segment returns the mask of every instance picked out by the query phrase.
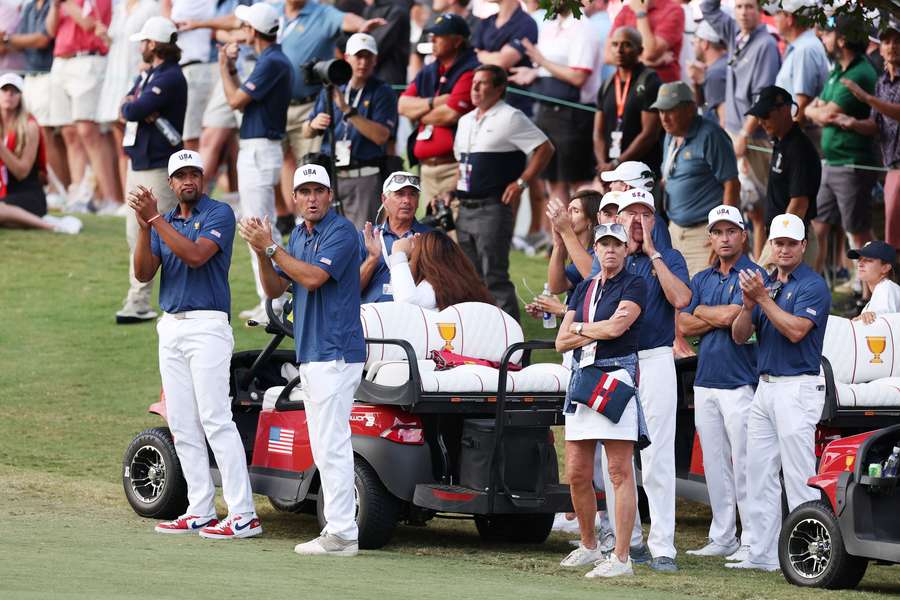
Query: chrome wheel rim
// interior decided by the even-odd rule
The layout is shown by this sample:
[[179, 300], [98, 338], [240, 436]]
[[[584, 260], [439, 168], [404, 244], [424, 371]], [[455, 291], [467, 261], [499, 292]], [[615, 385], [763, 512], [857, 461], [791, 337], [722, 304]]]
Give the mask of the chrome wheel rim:
[[154, 446], [144, 445], [136, 451], [129, 466], [130, 478], [130, 486], [134, 495], [139, 501], [149, 504], [158, 499], [166, 484], [166, 464], [161, 454]]
[[829, 567], [832, 557], [832, 539], [825, 524], [816, 519], [810, 518], [798, 522], [791, 531], [788, 543], [788, 553], [791, 566], [796, 573], [806, 579], [814, 579], [821, 576]]

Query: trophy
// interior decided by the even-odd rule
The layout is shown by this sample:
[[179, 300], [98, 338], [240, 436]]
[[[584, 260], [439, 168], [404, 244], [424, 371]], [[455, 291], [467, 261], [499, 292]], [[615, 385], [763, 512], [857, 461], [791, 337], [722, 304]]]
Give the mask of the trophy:
[[884, 364], [881, 358], [881, 354], [886, 350], [886, 336], [866, 336], [867, 345], [869, 350], [873, 353], [873, 357], [870, 361], [870, 364]]
[[438, 330], [440, 336], [445, 342], [443, 350], [453, 352], [453, 347], [450, 342], [455, 338], [456, 332], [456, 323], [437, 323]]

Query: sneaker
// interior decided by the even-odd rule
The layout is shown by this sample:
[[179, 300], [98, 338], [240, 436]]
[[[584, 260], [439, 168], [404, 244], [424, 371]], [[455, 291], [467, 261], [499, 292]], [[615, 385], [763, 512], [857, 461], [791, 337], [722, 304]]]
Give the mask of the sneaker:
[[111, 200], [105, 201], [98, 201], [96, 200], [91, 203], [93, 208], [93, 212], [99, 216], [119, 216], [119, 211], [123, 204]]
[[726, 561], [733, 561], [737, 562], [749, 560], [749, 555], [750, 549], [749, 545], [741, 545], [737, 551], [732, 554], [725, 557]]
[[[553, 531], [557, 531], [569, 533], [577, 533], [580, 531], [577, 519], [576, 519], [572, 513], [557, 513], [554, 518], [552, 529]], [[571, 514], [573, 518], [568, 518]]]
[[611, 529], [601, 529], [598, 535], [598, 546], [603, 553], [611, 553], [615, 547], [615, 535]]
[[689, 555], [700, 556], [728, 556], [734, 554], [740, 548], [740, 544], [735, 539], [731, 544], [723, 545], [717, 543], [710, 540], [708, 544], [701, 548], [696, 550], [689, 550], [685, 553]]
[[41, 219], [52, 226], [55, 233], [60, 233], [72, 235], [78, 234], [81, 230], [83, 225], [81, 220], [73, 216], [67, 216], [59, 217], [47, 214]]
[[346, 540], [334, 534], [323, 534], [318, 537], [308, 542], [295, 545], [294, 552], [301, 555], [308, 555], [350, 557], [358, 555], [359, 548], [357, 540]]
[[528, 244], [523, 236], [517, 235], [513, 236], [511, 244], [513, 249], [519, 251], [524, 251], [528, 246]]
[[672, 558], [664, 556], [654, 557], [650, 563], [650, 568], [657, 572], [677, 572], [678, 570], [675, 560]]
[[580, 544], [560, 562], [560, 566], [570, 568], [587, 566], [603, 559], [604, 555], [599, 548], [589, 549]]
[[48, 209], [52, 209], [57, 210], [61, 209], [65, 206], [66, 198], [64, 195], [57, 193], [51, 192], [46, 194], [46, 200]]
[[643, 564], [650, 563], [653, 559], [653, 558], [648, 547], [644, 542], [639, 546], [634, 546], [630, 547], [629, 552], [630, 559], [636, 564]]
[[156, 525], [155, 530], [157, 533], [170, 534], [185, 534], [196, 533], [203, 528], [208, 527], [216, 526], [219, 522], [216, 515], [206, 516], [184, 515], [174, 520], [170, 521], [162, 522]]
[[780, 566], [777, 564], [765, 564], [752, 562], [748, 559], [743, 561], [726, 563], [726, 568], [738, 569], [759, 570], [766, 572], [772, 572], [780, 570]]
[[216, 524], [205, 527], [200, 530], [200, 536], [209, 539], [229, 539], [244, 538], [256, 536], [262, 534], [262, 528], [259, 519], [255, 513], [244, 513], [246, 514], [229, 515], [225, 520], [221, 521]]
[[587, 578], [608, 578], [620, 576], [630, 576], [634, 575], [633, 566], [630, 556], [625, 563], [622, 563], [614, 553], [610, 553], [606, 559], [596, 562], [596, 566], [584, 576]]
[[148, 308], [138, 308], [131, 306], [126, 306], [116, 312], [116, 324], [132, 324], [146, 322], [154, 320], [158, 317], [158, 313]]

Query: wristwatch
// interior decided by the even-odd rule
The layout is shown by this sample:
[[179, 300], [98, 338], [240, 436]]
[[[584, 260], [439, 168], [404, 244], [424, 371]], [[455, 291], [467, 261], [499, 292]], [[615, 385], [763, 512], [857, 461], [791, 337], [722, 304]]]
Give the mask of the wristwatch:
[[515, 182], [520, 189], [520, 190], [524, 191], [528, 186], [528, 182], [524, 180], [524, 179], [520, 177]]
[[348, 120], [353, 117], [358, 115], [359, 113], [356, 107], [351, 107], [348, 111], [344, 113], [344, 120]]
[[662, 257], [661, 253], [660, 252], [656, 252], [650, 257], [651, 261], [653, 261], [657, 259], [661, 259]]
[[272, 258], [277, 251], [279, 247], [277, 244], [273, 243], [272, 245], [266, 247], [265, 249], [265, 253], [266, 257], [271, 258]]
[[584, 323], [577, 323], [575, 326], [575, 332], [577, 335], [581, 335], [582, 333]]

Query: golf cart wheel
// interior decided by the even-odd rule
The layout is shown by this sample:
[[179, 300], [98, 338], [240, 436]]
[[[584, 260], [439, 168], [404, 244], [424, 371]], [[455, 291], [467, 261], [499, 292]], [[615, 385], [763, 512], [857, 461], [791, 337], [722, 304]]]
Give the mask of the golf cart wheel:
[[[386, 489], [371, 466], [357, 455], [354, 466], [355, 476], [354, 492], [356, 507], [356, 519], [359, 531], [359, 548], [364, 549], [377, 549], [385, 546], [392, 536], [400, 515], [401, 502]], [[321, 486], [317, 499], [317, 515], [319, 528], [324, 529], [326, 522], [324, 515], [324, 490]]]
[[482, 539], [486, 541], [531, 544], [538, 544], [544, 542], [550, 534], [554, 519], [554, 513], [544, 514], [514, 514], [476, 515], [474, 519], [476, 527]]
[[176, 453], [173, 438], [168, 428], [159, 427], [145, 430], [136, 436], [126, 451], [123, 462], [123, 486], [127, 500], [136, 513], [145, 517], [165, 519], [174, 518], [184, 513], [188, 505], [187, 488]]
[[270, 504], [279, 512], [293, 513], [316, 514], [316, 502], [313, 500], [292, 500], [280, 498], [268, 497]]
[[868, 563], [867, 559], [849, 555], [846, 551], [838, 522], [830, 506], [822, 501], [811, 501], [798, 506], [783, 523], [779, 540], [779, 562], [785, 578], [792, 584], [803, 587], [817, 587], [833, 589], [851, 588], [857, 585], [865, 573]]

